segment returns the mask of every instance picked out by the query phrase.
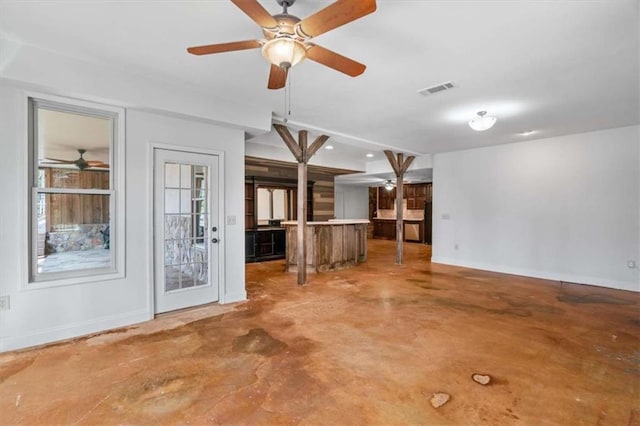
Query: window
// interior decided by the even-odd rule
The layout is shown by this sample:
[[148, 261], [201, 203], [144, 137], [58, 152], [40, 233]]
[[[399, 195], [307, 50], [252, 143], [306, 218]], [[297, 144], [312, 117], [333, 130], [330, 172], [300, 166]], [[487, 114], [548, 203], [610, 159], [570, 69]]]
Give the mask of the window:
[[123, 114], [120, 109], [70, 100], [29, 98], [29, 117], [31, 157], [30, 185], [32, 193], [30, 210], [32, 218], [30, 233], [30, 282], [84, 278], [95, 276], [102, 279], [104, 274], [117, 274], [122, 262], [122, 226], [117, 220], [118, 212], [122, 212], [122, 202], [117, 185], [122, 185], [122, 177], [117, 174], [118, 144], [123, 134]]
[[291, 198], [289, 193], [290, 189], [263, 187], [259, 187], [257, 190], [258, 225], [268, 225], [275, 222], [278, 222], [289, 219], [290, 202], [289, 201]]

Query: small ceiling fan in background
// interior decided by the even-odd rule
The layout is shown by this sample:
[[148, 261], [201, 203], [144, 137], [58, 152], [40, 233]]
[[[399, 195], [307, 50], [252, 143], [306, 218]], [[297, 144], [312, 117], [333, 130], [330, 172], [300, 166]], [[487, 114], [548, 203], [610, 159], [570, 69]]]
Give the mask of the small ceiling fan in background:
[[42, 165], [48, 165], [52, 166], [59, 165], [74, 165], [81, 171], [86, 169], [95, 168], [101, 168], [108, 169], [110, 165], [98, 160], [88, 160], [84, 159], [84, 154], [88, 151], [85, 149], [76, 149], [80, 155], [79, 159], [73, 160], [66, 160], [50, 158], [45, 158], [46, 161], [40, 161], [39, 164]]
[[374, 12], [376, 8], [375, 0], [339, 0], [303, 20], [287, 12], [288, 8], [294, 4], [296, 0], [277, 0], [278, 4], [284, 8], [281, 14], [272, 15], [255, 0], [230, 0], [262, 28], [265, 39], [259, 40], [249, 40], [191, 47], [186, 50], [193, 55], [203, 55], [258, 48], [262, 48], [262, 54], [271, 64], [268, 85], [268, 89], [279, 89], [285, 87], [288, 69], [306, 58], [353, 77], [362, 74], [367, 66], [310, 42], [315, 37]]

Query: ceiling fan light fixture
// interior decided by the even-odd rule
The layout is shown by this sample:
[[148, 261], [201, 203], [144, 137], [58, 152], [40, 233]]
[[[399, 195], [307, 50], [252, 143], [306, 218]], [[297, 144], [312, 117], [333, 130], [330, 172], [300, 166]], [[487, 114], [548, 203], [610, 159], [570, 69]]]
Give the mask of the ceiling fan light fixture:
[[262, 54], [266, 60], [273, 64], [286, 69], [294, 66], [306, 58], [306, 48], [301, 42], [293, 38], [285, 36], [281, 36], [266, 42], [262, 48]]
[[394, 187], [393, 182], [391, 180], [387, 180], [384, 184], [384, 188], [388, 191], [391, 191]]
[[468, 123], [471, 128], [476, 131], [484, 131], [490, 129], [497, 121], [496, 117], [490, 116], [486, 116], [487, 112], [485, 111], [481, 111], [476, 114], [479, 116], [471, 120]]

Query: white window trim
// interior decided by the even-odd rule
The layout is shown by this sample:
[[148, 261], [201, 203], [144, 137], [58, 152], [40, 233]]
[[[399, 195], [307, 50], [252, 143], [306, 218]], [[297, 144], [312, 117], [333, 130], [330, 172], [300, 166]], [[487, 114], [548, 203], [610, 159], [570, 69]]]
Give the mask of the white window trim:
[[[25, 156], [26, 166], [27, 209], [29, 218], [26, 234], [26, 254], [23, 269], [23, 278], [20, 290], [29, 290], [97, 282], [124, 278], [125, 274], [125, 131], [125, 109], [120, 107], [37, 92], [24, 92], [25, 119], [28, 155]], [[44, 105], [49, 104], [63, 111], [82, 113], [86, 109], [98, 110], [114, 116], [114, 125], [113, 138], [109, 161], [111, 188], [103, 191], [110, 196], [110, 223], [111, 227], [110, 234], [112, 254], [112, 265], [108, 268], [80, 270], [69, 272], [34, 274], [34, 262], [38, 262], [34, 246], [37, 233], [33, 231], [37, 229], [36, 216], [33, 211], [38, 193], [58, 193], [56, 188], [39, 188], [34, 185], [35, 148], [32, 141], [30, 116], [31, 98]], [[73, 191], [79, 193], [84, 191], [79, 189]]]

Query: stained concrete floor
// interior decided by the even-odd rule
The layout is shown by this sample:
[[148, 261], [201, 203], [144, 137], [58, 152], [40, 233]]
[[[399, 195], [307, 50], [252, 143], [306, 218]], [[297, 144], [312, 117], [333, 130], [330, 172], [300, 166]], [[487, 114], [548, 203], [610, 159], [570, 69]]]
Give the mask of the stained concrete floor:
[[[632, 425], [640, 424], [640, 294], [554, 282], [428, 263], [429, 248], [416, 244], [405, 244], [405, 265], [395, 265], [394, 242], [370, 240], [369, 261], [352, 269], [310, 276], [309, 285], [297, 288], [295, 275], [284, 275], [282, 261], [246, 265], [249, 302], [228, 306], [213, 305], [166, 315], [148, 323], [48, 347], [0, 355], [0, 424], [324, 424], [328, 425], [469, 424]], [[452, 398], [437, 410], [429, 403], [433, 393], [446, 392]], [[475, 372], [490, 375], [492, 382], [485, 387], [470, 379]]]

